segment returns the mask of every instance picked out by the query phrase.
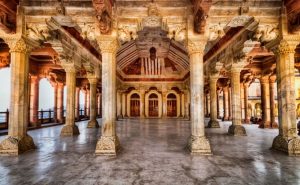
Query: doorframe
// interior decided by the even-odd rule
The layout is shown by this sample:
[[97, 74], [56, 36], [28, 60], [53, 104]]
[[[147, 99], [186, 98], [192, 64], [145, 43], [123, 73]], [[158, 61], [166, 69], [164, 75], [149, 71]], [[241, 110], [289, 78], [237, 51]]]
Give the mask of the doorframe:
[[157, 92], [159, 91], [153, 90], [151, 90], [145, 94], [145, 115], [148, 119], [149, 117], [149, 96], [152, 94], [156, 94], [158, 97], [158, 118], [161, 118], [162, 116], [162, 97], [161, 93]]

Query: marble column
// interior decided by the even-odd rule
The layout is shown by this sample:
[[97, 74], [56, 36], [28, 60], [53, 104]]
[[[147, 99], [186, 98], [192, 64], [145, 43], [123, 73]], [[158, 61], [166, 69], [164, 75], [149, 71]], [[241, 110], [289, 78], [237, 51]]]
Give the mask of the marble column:
[[90, 96], [91, 96], [90, 92], [91, 94], [90, 89], [88, 89], [87, 92], [87, 101], [86, 99], [87, 103], [87, 106], [86, 104], [87, 108], [87, 117], [90, 117]]
[[142, 89], [140, 92], [141, 97], [139, 98], [141, 98], [140, 101], [140, 110], [141, 108], [140, 113], [140, 117], [143, 118], [145, 117], [145, 90]]
[[122, 94], [122, 116], [123, 118], [126, 117], [126, 111], [127, 113], [126, 108], [126, 94], [124, 91]]
[[276, 77], [275, 75], [270, 77], [270, 103], [271, 119], [271, 127], [274, 128], [278, 128], [278, 123], [276, 121], [276, 115], [275, 98], [275, 87]]
[[75, 108], [75, 116], [76, 120], [80, 120], [80, 88], [78, 87], [76, 87], [76, 93]]
[[230, 135], [239, 136], [246, 136], [246, 131], [244, 127], [242, 126], [241, 109], [241, 97], [240, 92], [241, 94], [240, 85], [240, 75], [241, 69], [240, 67], [232, 66], [231, 73], [231, 79], [232, 99], [232, 125], [229, 127], [228, 132]]
[[217, 97], [216, 95], [217, 101], [217, 119], [220, 119], [221, 118], [220, 113], [221, 115], [220, 108], [221, 108], [220, 105], [220, 94], [219, 90], [216, 91]]
[[96, 119], [97, 117], [97, 85], [98, 79], [96, 78], [88, 78], [90, 85], [90, 104], [89, 102], [90, 108], [90, 119], [88, 123], [87, 128], [99, 128], [99, 125]]
[[84, 117], [87, 117], [88, 115], [88, 106], [87, 108], [88, 104], [88, 94], [87, 87], [84, 92]]
[[244, 87], [244, 83], [240, 83], [240, 87], [241, 91], [240, 93], [241, 97], [240, 102], [241, 100], [241, 119], [243, 120], [242, 123], [245, 119], [245, 106], [244, 102], [245, 104], [244, 95], [244, 91], [245, 91]]
[[203, 100], [204, 90], [203, 57], [205, 42], [195, 42], [190, 40], [188, 46], [190, 61], [190, 85], [191, 119], [191, 136], [188, 143], [188, 147], [191, 153], [191, 154], [204, 155], [211, 155], [211, 149], [210, 144], [208, 140], [205, 135], [204, 128], [205, 128], [204, 119], [204, 108], [203, 104], [204, 104]]
[[275, 50], [277, 62], [276, 61], [277, 83], [277, 87], [279, 114], [279, 135], [275, 137], [273, 142], [272, 149], [283, 151], [289, 155], [296, 156], [294, 155], [300, 156], [300, 140], [297, 134], [296, 111], [295, 83], [295, 69], [294, 65], [295, 59], [295, 50], [298, 42], [282, 40], [276, 50]]
[[162, 116], [163, 118], [167, 117], [167, 91], [165, 90], [163, 90], [162, 95], [162, 112], [163, 110]]
[[260, 79], [261, 89], [261, 93], [262, 111], [262, 124], [259, 125], [259, 128], [270, 128], [271, 122], [270, 104], [270, 93], [269, 80], [269, 76], [264, 76]]
[[229, 113], [228, 111], [229, 115], [228, 120], [232, 120], [232, 91], [231, 86], [228, 90], [228, 103], [229, 107], [228, 105]]
[[181, 117], [183, 117], [184, 119], [185, 115], [184, 117], [185, 113], [185, 96], [183, 92], [181, 95]]
[[64, 98], [64, 84], [62, 83], [58, 83], [57, 90], [57, 111], [56, 109], [57, 113], [57, 119], [58, 123], [63, 123], [64, 121], [64, 104], [63, 106]]
[[11, 88], [10, 107], [9, 118], [8, 135], [5, 139], [0, 142], [0, 155], [18, 155], [26, 151], [30, 150], [35, 149], [35, 145], [32, 137], [28, 135], [27, 130], [29, 110], [29, 82], [28, 84], [29, 76], [29, 48], [23, 39], [15, 40], [9, 40], [5, 43], [8, 43], [10, 49], [10, 53], [11, 81]]
[[122, 96], [120, 91], [118, 91], [117, 94], [117, 118], [120, 119], [122, 118]]
[[39, 99], [39, 77], [35, 76], [31, 76], [30, 79], [30, 125], [34, 127], [41, 127], [41, 125], [39, 121], [38, 115]]
[[249, 82], [245, 82], [244, 85], [244, 102], [245, 110], [244, 108], [245, 114], [244, 112], [245, 116], [244, 123], [247, 124], [251, 123], [250, 122], [250, 116], [248, 112], [249, 112], [248, 105], [248, 94]]
[[102, 94], [100, 93], [98, 93], [98, 113], [99, 117], [103, 118], [102, 117], [102, 101], [101, 103], [102, 98]]
[[64, 66], [64, 68], [66, 72], [66, 79], [67, 93], [66, 112], [66, 119], [65, 124], [61, 131], [61, 136], [70, 136], [77, 135], [79, 134], [79, 130], [77, 126], [76, 124], [75, 126], [75, 102], [76, 96], [75, 98], [76, 92], [76, 70], [74, 66], [73, 65], [71, 66]]
[[229, 97], [228, 90], [228, 86], [224, 87], [223, 88], [223, 98], [224, 110], [224, 114], [223, 121], [228, 121], [229, 119], [229, 99], [228, 101]]
[[218, 105], [217, 99], [218, 101], [217, 94], [217, 85], [218, 77], [213, 77], [211, 76], [209, 81], [210, 91], [210, 121], [208, 123], [208, 128], [220, 128], [220, 125], [218, 120], [217, 119], [217, 103]]
[[54, 105], [53, 109], [54, 115], [53, 113], [54, 122], [57, 123], [58, 123], [57, 116], [57, 96], [58, 92], [57, 94], [58, 90], [58, 85], [59, 84], [55, 83], [51, 86], [53, 86], [54, 92]]
[[102, 101], [103, 105], [102, 124], [102, 134], [97, 143], [95, 151], [96, 155], [116, 155], [118, 150], [120, 149], [120, 145], [119, 140], [116, 133], [116, 54], [118, 43], [117, 39], [109, 36], [102, 37], [98, 38], [98, 43], [102, 52]]

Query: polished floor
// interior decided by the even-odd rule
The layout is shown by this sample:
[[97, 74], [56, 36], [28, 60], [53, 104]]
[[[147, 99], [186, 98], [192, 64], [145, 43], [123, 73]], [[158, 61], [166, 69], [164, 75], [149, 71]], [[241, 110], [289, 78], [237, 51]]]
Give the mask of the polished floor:
[[100, 135], [99, 129], [86, 129], [87, 122], [78, 123], [81, 134], [75, 137], [60, 138], [61, 126], [29, 131], [29, 133], [34, 139], [38, 149], [24, 154], [18, 157], [0, 157], [0, 184], [35, 184], [40, 185], [81, 184], [85, 185], [94, 184], [136, 185], [143, 184], [159, 185], [168, 184], [172, 185], [207, 184], [226, 184], [230, 185], [239, 184], [253, 184], [257, 185], [262, 184], [272, 185], [281, 184], [300, 184], [300, 158], [292, 157], [270, 150], [272, 140], [277, 134], [278, 130], [266, 129], [258, 129], [256, 125], [246, 125], [248, 137], [233, 137], [226, 134], [230, 122], [223, 122], [221, 129], [205, 129], [210, 140], [214, 156], [190, 156], [185, 149], [186, 141], [190, 134], [190, 122], [182, 120], [160, 120], [150, 119], [148, 120], [118, 120], [117, 129], [123, 148], [118, 158], [95, 156], [94, 151], [97, 139]]

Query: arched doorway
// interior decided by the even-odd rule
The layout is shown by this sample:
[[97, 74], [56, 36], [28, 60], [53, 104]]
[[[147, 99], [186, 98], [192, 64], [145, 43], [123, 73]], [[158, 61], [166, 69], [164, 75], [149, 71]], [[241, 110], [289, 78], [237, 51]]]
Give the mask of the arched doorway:
[[167, 116], [170, 117], [177, 117], [177, 99], [175, 94], [172, 93], [168, 95], [167, 98]]
[[130, 116], [133, 117], [140, 117], [140, 96], [136, 93], [135, 93], [131, 95], [130, 100]]
[[153, 93], [153, 95], [152, 93], [149, 97], [149, 117], [158, 117], [159, 115], [159, 104], [158, 97], [157, 95]]

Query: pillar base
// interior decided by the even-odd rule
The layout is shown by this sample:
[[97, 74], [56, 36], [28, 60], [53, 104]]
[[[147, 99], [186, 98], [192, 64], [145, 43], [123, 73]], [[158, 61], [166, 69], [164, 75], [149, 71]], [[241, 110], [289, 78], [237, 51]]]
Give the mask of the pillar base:
[[119, 140], [117, 136], [101, 136], [101, 137], [97, 142], [95, 153], [96, 155], [113, 156], [117, 155], [117, 153], [120, 149], [120, 144]]
[[237, 136], [247, 136], [246, 131], [244, 127], [245, 126], [239, 125], [231, 125], [228, 130], [228, 134], [230, 135]]
[[291, 139], [285, 138], [280, 135], [279, 135], [274, 138], [272, 146], [272, 149], [276, 150], [281, 151], [289, 155], [290, 156], [300, 156], [300, 138], [298, 137], [296, 137]]
[[0, 147], [0, 155], [3, 155], [16, 156], [27, 151], [28, 151], [32, 150], [36, 148], [33, 140], [31, 136], [27, 135], [25, 135], [25, 136], [21, 138], [9, 136], [2, 141], [1, 140]]
[[99, 125], [96, 119], [92, 120], [91, 119], [88, 123], [87, 128], [99, 128]]
[[220, 128], [220, 125], [218, 121], [216, 120], [210, 120], [208, 123], [208, 128]]
[[79, 134], [79, 130], [77, 126], [78, 125], [66, 125], [62, 128], [61, 133], [60, 135], [63, 136], [68, 136], [79, 135], [80, 133]]
[[275, 123], [271, 123], [271, 128], [278, 128], [279, 127], [277, 122], [273, 122]]
[[199, 137], [195, 136], [191, 136], [188, 142], [188, 146], [187, 146], [189, 150], [192, 155], [212, 155], [211, 149], [209, 141], [205, 136]]

